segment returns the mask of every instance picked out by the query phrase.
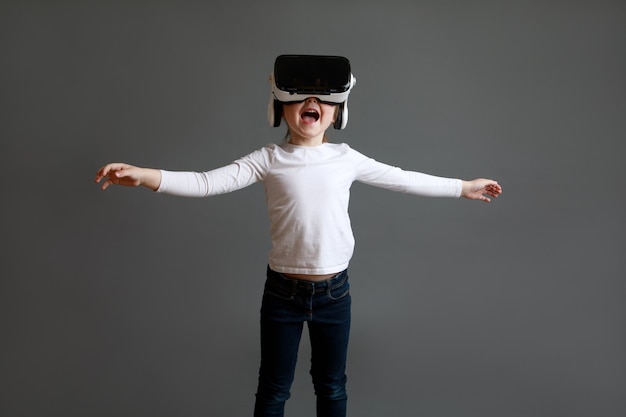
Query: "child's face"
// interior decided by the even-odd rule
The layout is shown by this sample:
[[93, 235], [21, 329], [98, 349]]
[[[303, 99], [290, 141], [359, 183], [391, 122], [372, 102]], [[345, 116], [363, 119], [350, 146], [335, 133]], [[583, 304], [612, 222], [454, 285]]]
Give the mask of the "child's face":
[[325, 132], [335, 120], [337, 108], [336, 105], [321, 103], [318, 99], [311, 97], [300, 103], [285, 104], [283, 107], [283, 117], [288, 125], [290, 131], [291, 141], [295, 143], [303, 141], [307, 143], [317, 144], [322, 142]]

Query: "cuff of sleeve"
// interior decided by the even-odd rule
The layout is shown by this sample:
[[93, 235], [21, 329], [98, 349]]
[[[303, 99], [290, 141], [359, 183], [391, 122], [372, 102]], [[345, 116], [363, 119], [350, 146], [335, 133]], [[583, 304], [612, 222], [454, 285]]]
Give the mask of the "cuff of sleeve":
[[164, 185], [166, 173], [166, 171], [162, 170], [160, 170], [161, 174], [161, 180], [159, 185], [158, 188], [153, 191], [157, 193], [162, 193], [165, 188]]

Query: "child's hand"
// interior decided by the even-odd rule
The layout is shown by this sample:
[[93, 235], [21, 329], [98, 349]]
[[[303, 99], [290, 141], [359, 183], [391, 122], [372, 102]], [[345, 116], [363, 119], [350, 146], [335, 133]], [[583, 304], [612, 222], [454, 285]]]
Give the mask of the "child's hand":
[[104, 178], [107, 180], [102, 184], [101, 189], [104, 190], [113, 184], [128, 186], [137, 186], [142, 185], [153, 190], [158, 189], [161, 179], [161, 174], [159, 170], [138, 167], [122, 163], [112, 163], [104, 166], [98, 171], [95, 178], [95, 182], [98, 183]]
[[462, 192], [460, 195], [468, 199], [475, 199], [487, 202], [492, 200], [488, 197], [485, 194], [490, 196], [496, 198], [502, 193], [502, 188], [496, 181], [487, 179], [477, 179], [470, 181], [463, 181]]

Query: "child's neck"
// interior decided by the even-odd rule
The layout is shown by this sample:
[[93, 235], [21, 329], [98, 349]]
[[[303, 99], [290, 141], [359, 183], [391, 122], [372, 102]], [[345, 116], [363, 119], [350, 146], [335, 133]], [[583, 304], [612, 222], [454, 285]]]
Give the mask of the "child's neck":
[[296, 135], [291, 135], [288, 143], [299, 146], [306, 146], [311, 147], [318, 146], [322, 145], [325, 141], [325, 135], [324, 134], [309, 138]]

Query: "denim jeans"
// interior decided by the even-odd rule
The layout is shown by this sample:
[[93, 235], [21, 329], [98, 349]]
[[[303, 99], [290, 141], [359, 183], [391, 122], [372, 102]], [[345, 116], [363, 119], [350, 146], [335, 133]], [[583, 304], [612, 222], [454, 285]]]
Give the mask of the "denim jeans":
[[350, 307], [351, 303], [347, 270], [340, 273], [326, 281], [314, 282], [288, 278], [268, 268], [267, 276], [261, 310], [261, 362], [254, 414], [255, 417], [284, 417], [285, 402], [290, 396], [290, 390], [294, 377], [299, 346], [304, 322], [307, 322], [311, 345], [311, 374], [316, 397], [317, 417], [345, 417], [347, 400], [345, 372], [350, 325]]

